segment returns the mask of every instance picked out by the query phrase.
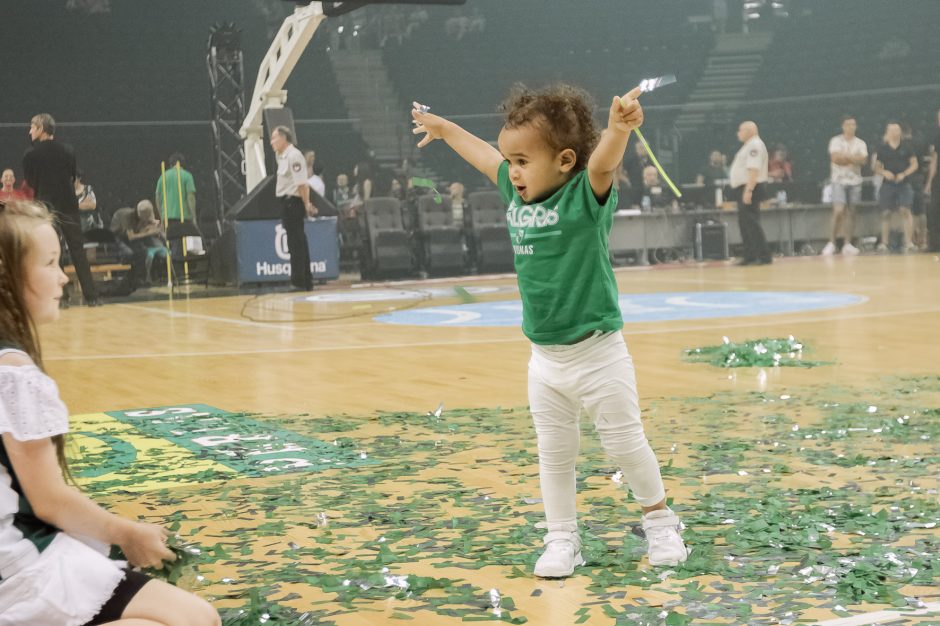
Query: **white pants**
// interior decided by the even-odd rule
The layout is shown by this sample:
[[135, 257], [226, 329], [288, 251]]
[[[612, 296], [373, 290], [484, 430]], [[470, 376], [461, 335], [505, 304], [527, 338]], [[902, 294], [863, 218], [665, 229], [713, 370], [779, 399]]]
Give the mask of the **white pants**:
[[637, 501], [644, 506], [651, 506], [664, 500], [665, 492], [657, 459], [647, 440], [641, 423], [634, 367], [621, 332], [595, 336], [571, 346], [540, 346], [533, 343], [528, 378], [529, 400], [538, 442], [541, 488], [548, 530], [575, 530], [577, 526], [575, 465], [579, 447], [579, 419], [582, 406], [593, 421], [605, 451], [620, 468]]

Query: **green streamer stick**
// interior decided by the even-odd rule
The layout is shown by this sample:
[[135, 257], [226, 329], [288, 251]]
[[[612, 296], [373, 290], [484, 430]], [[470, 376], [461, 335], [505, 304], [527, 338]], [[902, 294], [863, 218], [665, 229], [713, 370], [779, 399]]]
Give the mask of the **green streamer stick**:
[[433, 181], [427, 178], [413, 177], [412, 176], [411, 181], [412, 186], [417, 187], [423, 187], [431, 189], [435, 195], [434, 201], [440, 205], [442, 202], [442, 196], [435, 187]]
[[644, 146], [650, 157], [653, 163], [659, 172], [663, 179], [669, 186], [677, 198], [681, 198], [682, 194], [667, 174], [657, 159], [643, 135], [639, 128], [635, 128], [634, 131]]
[[[663, 179], [669, 186], [677, 198], [681, 198], [682, 194], [667, 174], [659, 162], [639, 128], [633, 130], [644, 146], [652, 162], [659, 172]], [[647, 93], [664, 86], [675, 83], [676, 79], [675, 75], [670, 74], [654, 78], [642, 80], [639, 85], [641, 92]], [[621, 99], [621, 104], [626, 105], [626, 102]]]

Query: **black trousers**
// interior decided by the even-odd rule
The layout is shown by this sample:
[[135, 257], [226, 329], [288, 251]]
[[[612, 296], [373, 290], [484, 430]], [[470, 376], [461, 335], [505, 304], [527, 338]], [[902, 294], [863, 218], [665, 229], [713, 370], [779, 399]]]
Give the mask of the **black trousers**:
[[934, 184], [932, 190], [929, 206], [927, 208], [927, 225], [928, 231], [927, 238], [929, 251], [934, 252], [940, 252], [940, 184]]
[[97, 300], [97, 295], [92, 274], [84, 249], [84, 239], [80, 224], [80, 216], [78, 211], [66, 213], [55, 211], [57, 225], [67, 244], [70, 259], [75, 268], [85, 302], [92, 302]]
[[282, 206], [282, 223], [286, 233], [291, 266], [291, 285], [308, 290], [312, 288], [312, 280], [309, 251], [307, 240], [304, 230], [304, 222], [306, 218], [306, 211], [302, 200], [295, 196], [286, 196], [281, 198]]
[[758, 183], [752, 193], [751, 202], [746, 205], [743, 201], [744, 185], [734, 188], [734, 198], [738, 204], [738, 219], [744, 251], [743, 258], [745, 262], [768, 262], [772, 260], [772, 255], [760, 222], [759, 204], [765, 199], [766, 189], [764, 183]]

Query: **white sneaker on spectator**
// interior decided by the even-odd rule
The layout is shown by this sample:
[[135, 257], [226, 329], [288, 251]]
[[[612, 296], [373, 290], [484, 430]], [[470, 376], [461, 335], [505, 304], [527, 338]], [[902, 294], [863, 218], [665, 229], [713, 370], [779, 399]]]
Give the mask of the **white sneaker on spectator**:
[[842, 251], [843, 256], [854, 256], [859, 254], [861, 251], [850, 243], [846, 242], [843, 246]]
[[688, 551], [680, 535], [681, 522], [674, 512], [668, 509], [653, 511], [644, 515], [642, 519], [644, 532], [648, 543], [648, 560], [651, 565], [665, 565], [674, 566], [688, 558]]
[[586, 564], [581, 553], [581, 541], [577, 532], [557, 531], [549, 531], [543, 539], [545, 550], [535, 564], [534, 571], [535, 576], [553, 578], [570, 576], [574, 571], [575, 567]]
[[887, 245], [884, 243], [879, 243], [876, 249], [877, 252], [883, 254], [888, 252], [889, 251]]
[[831, 241], [829, 241], [822, 250], [821, 253], [822, 256], [830, 256], [834, 254], [836, 250], [835, 244]]
[[905, 248], [905, 254], [911, 254], [918, 253], [919, 249], [916, 244], [912, 243], [909, 243]]

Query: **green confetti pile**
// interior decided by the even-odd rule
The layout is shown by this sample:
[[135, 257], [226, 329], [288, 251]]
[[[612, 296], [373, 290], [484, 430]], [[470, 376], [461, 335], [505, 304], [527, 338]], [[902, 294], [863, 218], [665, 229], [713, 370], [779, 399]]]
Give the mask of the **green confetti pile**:
[[[648, 568], [643, 557], [646, 546], [638, 528], [641, 510], [611, 478], [616, 470], [607, 459], [588, 420], [584, 420], [578, 468], [579, 515], [587, 565], [577, 571], [577, 593], [531, 577], [543, 533], [534, 432], [528, 410], [495, 408], [349, 416], [257, 416], [265, 423], [332, 444], [340, 450], [362, 451], [377, 464], [264, 477], [202, 476], [201, 480], [142, 493], [136, 506], [147, 508], [150, 521], [179, 524], [179, 535], [202, 546], [192, 565], [200, 576], [182, 575], [177, 580], [219, 606], [227, 625], [346, 623], [348, 614], [364, 612], [363, 622], [411, 621], [436, 624], [487, 621], [521, 624], [557, 605], [557, 594], [580, 603], [572, 615], [557, 613], [558, 623], [606, 623], [647, 625], [800, 623], [811, 609], [834, 618], [888, 608], [918, 608], [940, 588], [940, 501], [935, 470], [940, 464], [940, 377], [891, 377], [856, 387], [803, 386], [780, 393], [725, 391], [705, 397], [658, 398], [646, 401], [645, 424], [675, 508], [687, 526], [683, 536], [693, 551], [687, 562], [675, 568]], [[109, 481], [93, 495], [117, 510], [127, 502], [124, 481]], [[513, 598], [501, 591], [499, 611], [491, 605], [490, 589], [507, 589], [512, 578]], [[647, 592], [666, 599], [654, 605], [645, 598]], [[146, 463], [160, 464], [156, 452]]]
[[822, 361], [811, 361], [802, 359], [806, 346], [791, 335], [785, 339], [775, 339], [767, 338], [741, 342], [732, 342], [725, 336], [721, 345], [687, 349], [683, 352], [685, 360], [692, 362], [705, 362], [718, 367], [772, 367], [776, 366], [791, 367], [813, 367], [830, 364]]
[[267, 601], [258, 589], [252, 589], [249, 593], [249, 602], [245, 607], [220, 610], [220, 617], [224, 626], [254, 626], [267, 625], [290, 626], [317, 626], [323, 623], [315, 612], [300, 613], [292, 609]]

